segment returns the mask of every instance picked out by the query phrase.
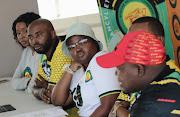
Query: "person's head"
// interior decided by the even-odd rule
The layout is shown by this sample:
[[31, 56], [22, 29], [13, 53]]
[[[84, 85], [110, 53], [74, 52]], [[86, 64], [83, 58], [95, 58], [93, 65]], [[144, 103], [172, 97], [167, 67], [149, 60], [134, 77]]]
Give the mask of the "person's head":
[[163, 44], [164, 46], [164, 29], [162, 23], [157, 19], [153, 17], [146, 16], [144, 17], [139, 18], [132, 22], [131, 26], [129, 28], [128, 33], [139, 31], [140, 31], [144, 30], [149, 32], [157, 37]]
[[28, 37], [31, 45], [36, 52], [40, 54], [46, 54], [46, 56], [50, 56], [52, 48], [53, 48], [54, 43], [56, 39], [56, 33], [52, 24], [49, 20], [45, 19], [40, 19], [33, 21], [28, 27]]
[[118, 80], [120, 81], [121, 85], [121, 90], [126, 93], [129, 93], [141, 91], [148, 86], [150, 82], [152, 82], [155, 78], [165, 67], [166, 66], [165, 61], [166, 57], [165, 52], [165, 48], [159, 39], [150, 33], [145, 31], [140, 31], [136, 32], [133, 32], [125, 35], [123, 39], [116, 47], [113, 51], [105, 55], [96, 58], [98, 64], [102, 67], [106, 68], [117, 67], [116, 75], [118, 76]]
[[12, 27], [14, 38], [16, 41], [17, 42], [24, 48], [30, 45], [29, 42], [29, 40], [27, 36], [27, 28], [30, 23], [35, 20], [40, 18], [40, 16], [39, 15], [32, 12], [29, 12], [25, 13], [19, 16], [13, 23]]
[[95, 54], [101, 50], [102, 50], [102, 43], [96, 39], [95, 35], [93, 31], [89, 25], [84, 23], [77, 23], [72, 25], [71, 25], [68, 29], [66, 33], [66, 37], [62, 45], [62, 50], [65, 55], [72, 59], [73, 59], [78, 62], [82, 64], [86, 64], [87, 65]]

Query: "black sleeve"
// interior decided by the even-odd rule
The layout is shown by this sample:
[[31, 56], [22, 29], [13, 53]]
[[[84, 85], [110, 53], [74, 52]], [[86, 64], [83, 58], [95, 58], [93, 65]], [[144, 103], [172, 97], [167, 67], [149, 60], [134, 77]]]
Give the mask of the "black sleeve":
[[180, 113], [178, 115], [177, 113], [172, 113], [176, 110], [179, 110], [179, 113], [180, 111], [180, 93], [178, 93], [180, 88], [179, 89], [179, 85], [175, 84], [166, 84], [168, 85], [163, 85], [151, 86], [144, 90], [141, 95], [136, 101], [132, 107], [130, 113], [130, 117], [180, 117]]

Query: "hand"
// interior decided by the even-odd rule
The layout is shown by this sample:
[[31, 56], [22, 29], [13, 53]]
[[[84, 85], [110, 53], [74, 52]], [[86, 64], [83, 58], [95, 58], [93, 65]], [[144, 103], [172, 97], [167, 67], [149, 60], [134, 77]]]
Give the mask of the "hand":
[[51, 97], [50, 99], [51, 95], [51, 91], [48, 89], [42, 88], [41, 93], [41, 98], [45, 103], [50, 104], [51, 102]]
[[[48, 87], [48, 81], [45, 80], [40, 74], [37, 75], [39, 76], [40, 80], [38, 79], [37, 78], [35, 79], [35, 83], [37, 87], [39, 87], [39, 88], [47, 88]], [[41, 81], [40, 81], [41, 80]]]
[[70, 68], [73, 72], [75, 72], [82, 67], [83, 67], [83, 65], [79, 63], [74, 61], [74, 62], [71, 63]]
[[[119, 102], [115, 102], [115, 103], [113, 107], [110, 112], [108, 117], [112, 117], [115, 115], [113, 113], [116, 113], [116, 116], [119, 117], [127, 117], [129, 113], [128, 109], [126, 108], [129, 108], [130, 104], [130, 103], [126, 101], [123, 101]], [[114, 112], [115, 107], [117, 109], [116, 112]], [[119, 105], [123, 105], [124, 106], [119, 106]]]

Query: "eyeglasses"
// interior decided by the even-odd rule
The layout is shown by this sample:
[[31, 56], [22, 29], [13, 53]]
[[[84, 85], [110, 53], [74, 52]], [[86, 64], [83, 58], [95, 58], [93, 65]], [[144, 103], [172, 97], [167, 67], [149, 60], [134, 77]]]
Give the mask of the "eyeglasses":
[[72, 50], [76, 48], [77, 45], [82, 46], [86, 45], [88, 41], [88, 39], [81, 39], [81, 40], [72, 45], [68, 46], [68, 50]]

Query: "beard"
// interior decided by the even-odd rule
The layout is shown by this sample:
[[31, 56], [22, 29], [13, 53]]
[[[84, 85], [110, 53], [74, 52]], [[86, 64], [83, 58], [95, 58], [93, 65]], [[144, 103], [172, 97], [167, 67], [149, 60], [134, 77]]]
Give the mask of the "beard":
[[[39, 43], [35, 44], [34, 44], [33, 48], [37, 53], [42, 54], [46, 54], [46, 51], [47, 53], [50, 48], [51, 48], [52, 44], [52, 38], [50, 37], [48, 38], [47, 39], [44, 44], [37, 44]], [[34, 46], [36, 46], [37, 45], [39, 46], [43, 49], [36, 50]]]

